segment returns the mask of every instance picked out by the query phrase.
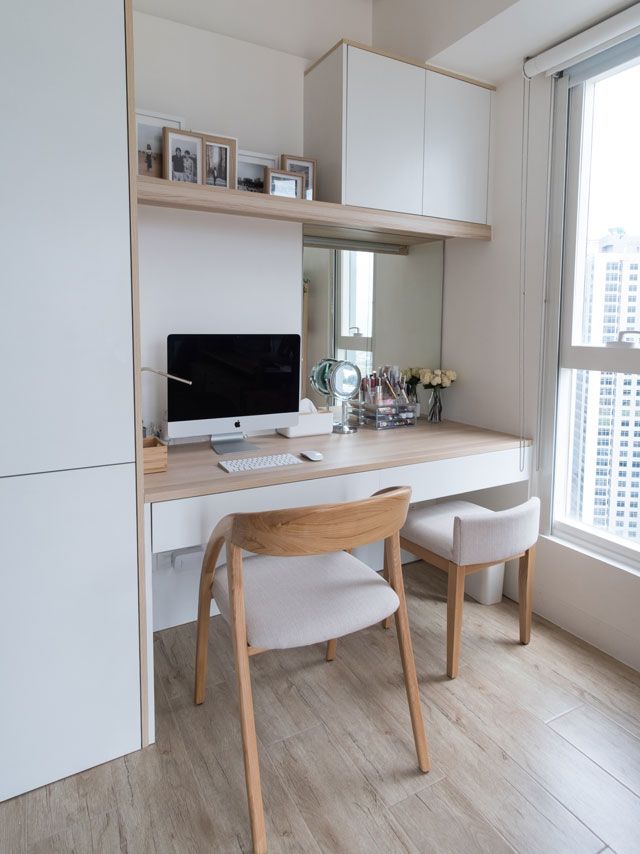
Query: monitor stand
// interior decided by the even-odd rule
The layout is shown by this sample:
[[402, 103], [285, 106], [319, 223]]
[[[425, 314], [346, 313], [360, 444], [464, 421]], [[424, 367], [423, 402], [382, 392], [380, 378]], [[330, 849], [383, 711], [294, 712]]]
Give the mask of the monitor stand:
[[228, 434], [219, 434], [211, 436], [211, 447], [218, 455], [224, 455], [232, 453], [239, 453], [256, 450], [260, 447], [247, 441], [236, 433], [230, 433]]

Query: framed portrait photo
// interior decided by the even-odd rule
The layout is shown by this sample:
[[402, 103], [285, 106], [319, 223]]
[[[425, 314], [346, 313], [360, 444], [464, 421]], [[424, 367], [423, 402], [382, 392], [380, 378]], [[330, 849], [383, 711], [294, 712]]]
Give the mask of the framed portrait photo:
[[279, 159], [277, 155], [271, 155], [245, 150], [239, 150], [237, 168], [237, 189], [243, 191], [265, 193], [265, 172], [266, 168], [279, 169]]
[[163, 175], [166, 179], [180, 182], [197, 184], [202, 183], [203, 167], [203, 140], [201, 135], [186, 131], [173, 129], [166, 127], [163, 130]]
[[237, 139], [207, 134], [202, 134], [204, 159], [203, 183], [215, 187], [231, 189], [236, 189], [237, 183]]
[[159, 178], [163, 178], [163, 127], [180, 130], [184, 125], [184, 119], [144, 110], [136, 110], [137, 167], [137, 175]]
[[305, 178], [303, 174], [298, 172], [291, 172], [280, 169], [271, 169], [267, 168], [265, 171], [265, 185], [264, 192], [274, 196], [278, 196], [302, 199], [303, 197], [305, 182]]
[[305, 185], [303, 198], [310, 200], [317, 198], [316, 183], [317, 161], [313, 159], [283, 154], [281, 157], [280, 168], [289, 172], [297, 172], [303, 174], [305, 178]]

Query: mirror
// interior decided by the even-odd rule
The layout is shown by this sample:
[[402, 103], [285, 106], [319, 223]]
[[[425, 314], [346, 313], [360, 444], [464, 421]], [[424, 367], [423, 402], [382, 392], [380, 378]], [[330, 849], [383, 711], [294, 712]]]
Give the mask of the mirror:
[[305, 282], [302, 352], [304, 361], [303, 394], [311, 398], [317, 406], [326, 405], [326, 399], [317, 393], [308, 379], [311, 367], [325, 357], [352, 362], [364, 377], [382, 365], [436, 367], [440, 365], [443, 272], [443, 241], [410, 246], [407, 255], [394, 251], [366, 251], [361, 247], [304, 245], [303, 270]]

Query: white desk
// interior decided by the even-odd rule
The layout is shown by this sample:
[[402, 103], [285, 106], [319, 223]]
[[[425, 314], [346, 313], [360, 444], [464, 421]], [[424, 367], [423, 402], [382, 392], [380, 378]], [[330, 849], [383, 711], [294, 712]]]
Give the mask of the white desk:
[[[421, 422], [415, 426], [388, 431], [361, 430], [350, 436], [331, 435], [291, 439], [278, 436], [258, 437], [259, 450], [245, 456], [290, 452], [295, 454], [304, 448], [314, 448], [325, 454], [322, 462], [235, 474], [226, 473], [216, 465], [219, 459], [207, 444], [182, 445], [170, 449], [168, 471], [145, 476], [145, 545], [149, 723], [150, 741], [154, 741], [152, 586], [154, 555], [204, 544], [218, 521], [226, 514], [361, 499], [386, 486], [411, 485], [413, 503], [529, 480], [531, 444], [528, 440], [522, 454], [518, 438], [448, 421], [437, 425]], [[186, 596], [188, 611], [169, 625], [195, 619], [199, 571], [192, 571], [179, 578], [181, 596]], [[377, 570], [382, 566], [382, 548], [368, 547], [359, 555]]]

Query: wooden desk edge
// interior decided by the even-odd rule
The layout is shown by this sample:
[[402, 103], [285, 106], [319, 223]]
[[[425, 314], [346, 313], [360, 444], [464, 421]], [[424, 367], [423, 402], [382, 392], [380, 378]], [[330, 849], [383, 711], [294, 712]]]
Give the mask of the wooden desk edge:
[[[211, 469], [199, 476], [180, 483], [166, 483], [169, 472], [145, 475], [144, 503], [154, 503], [244, 490], [364, 472], [517, 449], [521, 446], [517, 436], [487, 430], [453, 422], [444, 423], [465, 435], [466, 441], [460, 440], [457, 447], [406, 449], [406, 438], [416, 439], [430, 428], [420, 425], [415, 428], [403, 428], [392, 433], [405, 447], [386, 456], [332, 464], [325, 459], [320, 463], [305, 463], [303, 472], [298, 465], [233, 475], [227, 474], [217, 466], [219, 457], [203, 442], [178, 452], [185, 455], [211, 455]], [[299, 453], [301, 448], [320, 445], [332, 439], [330, 435], [290, 439], [272, 436], [256, 437], [265, 446], [258, 451], [238, 456], [257, 456], [275, 453]], [[366, 437], [364, 444], [375, 441], [376, 432], [363, 430], [354, 437], [336, 437], [340, 442], [357, 440], [359, 436]], [[534, 443], [527, 437], [523, 443], [528, 447]], [[169, 451], [170, 466], [176, 449]], [[439, 434], [442, 445], [442, 429]], [[445, 441], [449, 434], [444, 432]]]

